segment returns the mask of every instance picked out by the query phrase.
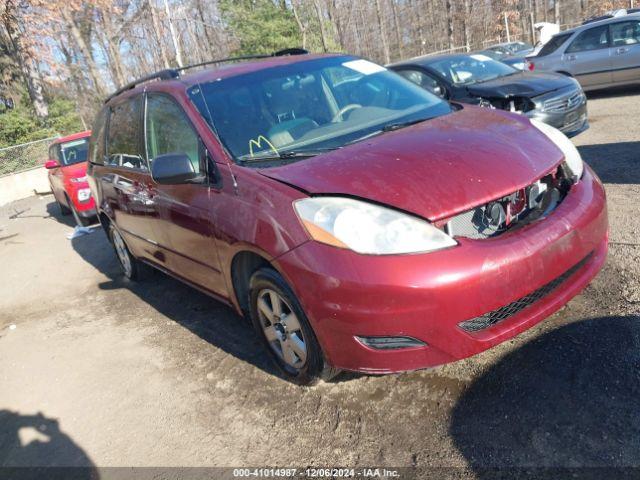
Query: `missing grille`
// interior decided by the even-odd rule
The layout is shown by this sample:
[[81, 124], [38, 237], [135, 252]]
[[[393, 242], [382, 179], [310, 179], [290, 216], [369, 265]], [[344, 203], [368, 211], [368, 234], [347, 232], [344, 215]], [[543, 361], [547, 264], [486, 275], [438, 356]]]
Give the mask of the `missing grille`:
[[462, 322], [458, 325], [464, 330], [470, 332], [476, 332], [492, 326], [516, 314], [547, 296], [559, 287], [568, 279], [585, 265], [593, 255], [592, 251], [582, 260], [555, 279], [527, 295], [509, 304], [480, 316]]

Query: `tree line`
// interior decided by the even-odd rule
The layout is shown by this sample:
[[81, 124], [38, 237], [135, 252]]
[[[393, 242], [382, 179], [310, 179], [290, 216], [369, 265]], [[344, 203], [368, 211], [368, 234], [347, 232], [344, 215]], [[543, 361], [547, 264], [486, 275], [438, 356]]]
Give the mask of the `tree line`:
[[506, 38], [508, 29], [510, 38], [534, 42], [533, 23], [547, 21], [570, 27], [589, 17], [611, 9], [632, 7], [635, 0], [0, 0], [0, 147], [11, 111], [17, 109], [32, 117], [28, 121], [48, 132], [53, 128], [52, 115], [66, 128], [80, 128], [81, 124], [89, 125], [99, 104], [110, 92], [136, 78], [154, 71], [234, 55], [271, 52], [298, 45], [314, 52], [342, 51], [360, 55], [382, 63], [447, 49], [478, 49]]

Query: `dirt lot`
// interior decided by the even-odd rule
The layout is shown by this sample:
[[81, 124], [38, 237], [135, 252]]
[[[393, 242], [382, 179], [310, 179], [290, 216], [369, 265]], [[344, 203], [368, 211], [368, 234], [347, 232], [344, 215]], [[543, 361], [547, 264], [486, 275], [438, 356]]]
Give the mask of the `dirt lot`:
[[512, 341], [470, 359], [431, 370], [383, 377], [346, 375], [311, 389], [293, 386], [277, 377], [247, 325], [226, 307], [159, 273], [143, 284], [128, 284], [122, 278], [114, 255], [101, 231], [69, 241], [65, 237], [72, 229], [66, 217], [59, 217], [51, 196], [25, 199], [0, 210], [0, 465], [195, 466], [285, 465], [461, 467], [442, 471], [455, 476], [482, 478], [487, 466], [640, 466], [640, 192], [640, 88], [590, 96], [591, 129], [575, 139], [585, 157], [607, 185], [611, 226], [611, 248], [607, 265], [590, 287], [556, 315]]

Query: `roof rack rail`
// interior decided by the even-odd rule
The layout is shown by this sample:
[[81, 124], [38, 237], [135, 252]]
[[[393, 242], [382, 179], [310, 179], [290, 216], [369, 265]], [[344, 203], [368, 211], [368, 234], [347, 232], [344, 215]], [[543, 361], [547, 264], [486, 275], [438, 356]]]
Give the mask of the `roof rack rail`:
[[116, 90], [115, 92], [108, 96], [104, 102], [105, 103], [109, 102], [113, 98], [122, 93], [128, 90], [132, 89], [138, 85], [154, 79], [165, 80], [177, 78], [179, 77], [179, 72], [175, 69], [165, 69], [146, 76], [142, 77], [131, 82]]
[[173, 69], [168, 69], [162, 70], [135, 80], [118, 89], [106, 98], [104, 103], [108, 103], [113, 98], [126, 91], [134, 88], [138, 85], [154, 79], [165, 80], [179, 78], [181, 72], [189, 69], [214, 64], [253, 59], [269, 58], [273, 57], [295, 55], [302, 55], [310, 53], [306, 50], [301, 48], [287, 48], [275, 52], [271, 54], [261, 54], [232, 57], [212, 60], [185, 66]]
[[293, 55], [304, 55], [310, 52], [301, 48], [286, 48], [288, 49], [283, 49], [270, 54], [258, 54], [224, 58], [211, 60], [178, 68], [175, 70], [182, 71], [207, 65], [252, 59], [259, 59]]

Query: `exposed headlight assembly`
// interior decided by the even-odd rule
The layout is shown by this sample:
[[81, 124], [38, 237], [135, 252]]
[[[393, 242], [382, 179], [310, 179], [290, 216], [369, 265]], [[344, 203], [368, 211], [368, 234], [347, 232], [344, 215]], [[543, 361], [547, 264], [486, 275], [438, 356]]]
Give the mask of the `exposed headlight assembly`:
[[584, 169], [583, 161], [580, 154], [574, 144], [559, 130], [547, 124], [535, 119], [530, 119], [531, 123], [550, 139], [563, 153], [567, 167], [570, 171], [571, 176], [574, 183], [578, 181], [582, 176]]
[[457, 245], [456, 241], [439, 229], [422, 219], [387, 208], [362, 201], [343, 197], [314, 197], [299, 200], [293, 203], [295, 209], [310, 236], [316, 241], [341, 248], [346, 248], [362, 254], [386, 255], [436, 251]]
[[70, 179], [71, 182], [76, 183], [83, 183], [87, 182], [87, 177], [85, 174], [85, 176], [73, 178]]

